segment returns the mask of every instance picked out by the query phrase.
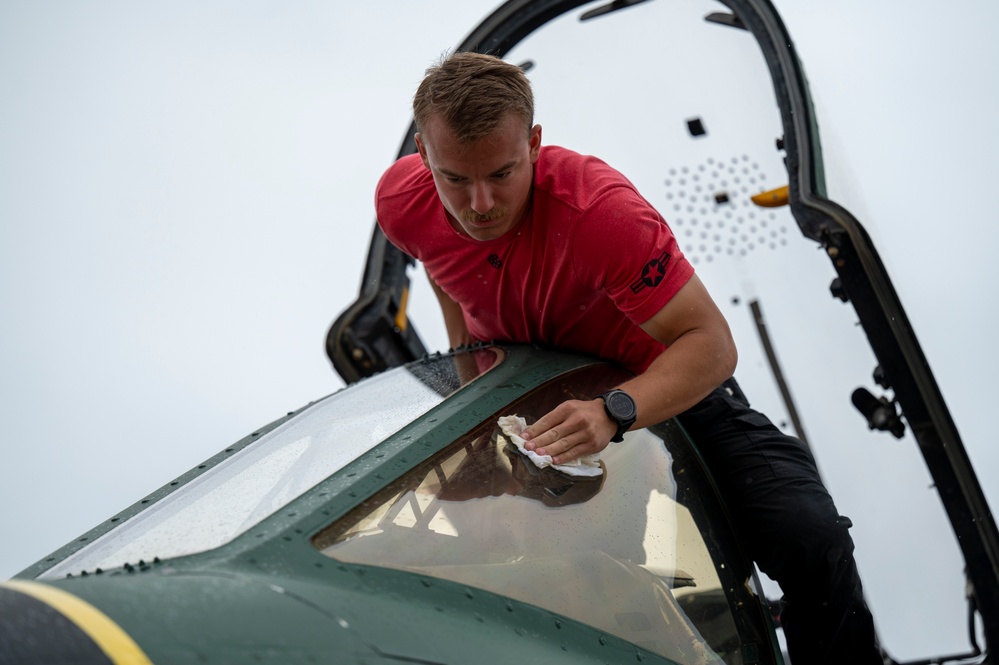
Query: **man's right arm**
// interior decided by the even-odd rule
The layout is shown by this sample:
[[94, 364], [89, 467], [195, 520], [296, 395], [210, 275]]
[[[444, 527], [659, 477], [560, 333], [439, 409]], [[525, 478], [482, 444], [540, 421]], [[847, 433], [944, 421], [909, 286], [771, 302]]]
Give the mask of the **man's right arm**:
[[443, 316], [451, 348], [456, 348], [463, 345], [470, 345], [473, 341], [467, 328], [461, 306], [439, 287], [428, 272], [427, 277], [439, 301]]
[[[412, 219], [426, 219], [428, 215], [440, 215], [440, 201], [434, 188], [431, 176], [420, 160], [419, 155], [413, 154], [400, 158], [385, 171], [376, 188], [375, 195], [376, 219], [383, 233], [392, 244], [406, 254], [419, 260], [423, 258], [420, 249], [426, 241], [426, 235], [412, 223]], [[474, 341], [468, 332], [460, 305], [444, 292], [427, 272], [427, 277], [438, 299], [442, 312], [451, 348], [470, 344]]]

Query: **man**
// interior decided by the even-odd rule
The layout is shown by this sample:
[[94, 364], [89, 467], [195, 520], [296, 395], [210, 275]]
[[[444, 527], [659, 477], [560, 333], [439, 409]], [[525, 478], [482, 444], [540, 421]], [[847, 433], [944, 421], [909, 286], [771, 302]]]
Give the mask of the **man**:
[[522, 70], [491, 56], [457, 52], [429, 70], [414, 98], [418, 154], [402, 158], [383, 175], [376, 193], [377, 218], [389, 241], [423, 262], [440, 303], [452, 346], [483, 340], [535, 343], [613, 359], [636, 374], [605, 397], [566, 401], [525, 430], [526, 446], [561, 463], [602, 450], [630, 427], [642, 428], [677, 416], [707, 460], [735, 517], [741, 538], [761, 569], [780, 584], [785, 595], [782, 619], [793, 663], [881, 663], [854, 559], [848, 519], [839, 516], [804, 445], [776, 429], [764, 416], [750, 409], [731, 378], [738, 356], [726, 321], [678, 247], [666, 222], [625, 177], [599, 160], [541, 143], [541, 126], [534, 124], [533, 94]]

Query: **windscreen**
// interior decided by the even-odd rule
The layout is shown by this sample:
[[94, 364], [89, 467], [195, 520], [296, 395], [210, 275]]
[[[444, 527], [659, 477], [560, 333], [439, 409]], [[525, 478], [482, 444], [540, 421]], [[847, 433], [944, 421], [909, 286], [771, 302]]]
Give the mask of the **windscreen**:
[[236, 537], [299, 496], [430, 409], [502, 360], [504, 353], [494, 347], [432, 358], [380, 374], [336, 393], [279, 426], [104, 535], [44, 573], [41, 577], [51, 579], [67, 575], [186, 555], [213, 549]]

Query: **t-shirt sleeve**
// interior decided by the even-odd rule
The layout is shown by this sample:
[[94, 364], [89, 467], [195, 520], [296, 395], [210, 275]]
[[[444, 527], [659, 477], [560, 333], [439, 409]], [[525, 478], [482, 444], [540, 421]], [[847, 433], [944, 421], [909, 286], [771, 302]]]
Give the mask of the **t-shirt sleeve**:
[[[418, 155], [411, 155], [398, 160], [384, 172], [375, 189], [375, 202], [376, 220], [383, 233], [390, 242], [408, 255], [418, 258], [407, 232], [412, 225], [405, 225], [406, 217], [412, 215], [413, 195], [409, 192], [414, 171], [413, 157], [418, 161]], [[422, 169], [422, 163], [417, 166]]]
[[635, 323], [640, 325], [650, 319], [687, 283], [694, 273], [693, 267], [684, 256], [668, 224], [648, 202], [629, 186], [617, 186], [604, 191], [581, 215], [577, 225], [573, 250], [575, 271], [596, 289], [603, 289], [619, 309]]

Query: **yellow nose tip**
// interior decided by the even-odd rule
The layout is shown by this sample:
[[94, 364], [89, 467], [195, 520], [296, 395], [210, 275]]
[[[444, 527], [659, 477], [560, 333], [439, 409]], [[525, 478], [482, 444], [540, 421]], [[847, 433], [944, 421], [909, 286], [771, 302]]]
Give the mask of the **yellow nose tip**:
[[10, 580], [5, 582], [0, 582], [0, 587], [14, 591], [39, 601], [67, 619], [88, 637], [103, 653], [112, 665], [152, 665], [152, 662], [130, 636], [110, 618], [98, 609], [77, 596], [52, 585], [21, 580]]

